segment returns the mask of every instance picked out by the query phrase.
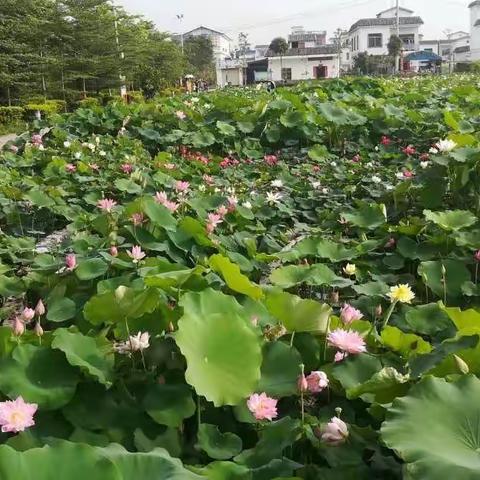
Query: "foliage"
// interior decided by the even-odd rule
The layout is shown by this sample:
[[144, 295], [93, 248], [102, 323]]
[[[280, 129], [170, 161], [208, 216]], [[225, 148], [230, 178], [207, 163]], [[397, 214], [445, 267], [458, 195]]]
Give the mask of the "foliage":
[[[84, 103], [75, 113], [51, 115], [0, 151], [0, 296], [0, 408], [18, 396], [39, 407], [26, 431], [0, 433], [0, 478], [27, 477], [185, 479], [348, 479], [453, 478], [461, 480], [478, 477], [478, 398], [480, 367], [480, 202], [480, 97], [475, 76], [406, 79], [347, 78], [277, 89], [274, 93], [252, 90], [169, 96], [142, 103]], [[27, 317], [40, 299], [45, 304], [30, 321]]]

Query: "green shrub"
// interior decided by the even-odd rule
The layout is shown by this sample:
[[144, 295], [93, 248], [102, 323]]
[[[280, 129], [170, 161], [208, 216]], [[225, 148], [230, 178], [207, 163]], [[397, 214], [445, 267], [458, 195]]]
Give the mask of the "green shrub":
[[77, 104], [79, 108], [90, 108], [95, 107], [100, 105], [100, 102], [98, 98], [95, 98], [89, 97], [78, 101], [78, 104]]
[[25, 111], [28, 117], [31, 117], [36, 111], [40, 111], [43, 116], [49, 116], [54, 114], [59, 113], [65, 110], [66, 105], [65, 101], [61, 100], [48, 100], [42, 103], [28, 103], [25, 107]]
[[24, 108], [20, 107], [15, 107], [0, 107], [0, 124], [4, 124], [17, 123], [21, 121], [23, 117], [25, 112]]

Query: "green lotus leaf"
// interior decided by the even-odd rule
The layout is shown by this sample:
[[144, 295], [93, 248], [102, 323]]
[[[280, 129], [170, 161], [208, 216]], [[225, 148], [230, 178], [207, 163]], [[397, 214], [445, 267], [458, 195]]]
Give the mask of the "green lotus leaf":
[[65, 297], [61, 298], [56, 298], [49, 302], [48, 303], [47, 319], [51, 322], [64, 322], [70, 319], [75, 317], [77, 308], [75, 302], [68, 298]]
[[210, 458], [217, 460], [228, 460], [241, 452], [242, 448], [242, 442], [241, 438], [233, 433], [221, 433], [216, 425], [206, 424], [201, 424], [198, 431], [198, 447], [207, 453]]
[[382, 330], [381, 337], [382, 340], [385, 345], [394, 351], [399, 352], [402, 356], [407, 358], [413, 355], [430, 353], [432, 349], [431, 345], [422, 338], [414, 334], [408, 334], [393, 326], [387, 326]]
[[66, 329], [56, 329], [53, 334], [52, 348], [63, 351], [70, 365], [78, 367], [87, 374], [91, 376], [107, 387], [112, 385], [113, 381], [113, 377], [114, 357], [111, 343], [101, 337], [95, 338], [84, 335], [82, 333], [70, 331]]
[[[454, 334], [454, 325], [447, 314], [435, 303], [424, 305], [422, 305], [409, 309], [405, 315], [405, 319], [409, 327], [414, 331], [420, 334], [434, 336], [439, 333], [442, 332]], [[479, 323], [480, 321], [480, 313], [479, 315]]]
[[366, 354], [362, 354], [358, 355], [352, 356], [341, 362], [334, 365], [332, 369], [332, 376], [339, 381], [343, 388], [347, 391], [356, 388], [360, 385], [367, 382], [376, 374], [381, 371], [382, 365], [379, 359], [373, 356]]
[[0, 361], [0, 391], [12, 399], [21, 396], [27, 401], [38, 404], [41, 409], [49, 410], [60, 408], [69, 402], [74, 395], [79, 378], [75, 369], [68, 364], [63, 353], [46, 347], [38, 347], [31, 345], [19, 345], [14, 349], [10, 358], [6, 358]]
[[265, 345], [263, 349], [263, 361], [261, 371], [261, 378], [257, 390], [261, 392], [265, 392], [269, 395], [275, 397], [280, 397], [297, 394], [298, 390], [297, 384], [301, 371], [302, 358], [296, 348], [290, 346], [281, 342], [272, 342]]
[[223, 135], [227, 136], [231, 136], [235, 135], [236, 131], [236, 128], [228, 123], [221, 121], [217, 121], [216, 124], [218, 131]]
[[244, 294], [256, 300], [263, 298], [263, 292], [261, 288], [250, 281], [247, 276], [242, 274], [238, 265], [222, 255], [218, 254], [210, 257], [209, 263], [213, 270], [220, 274], [229, 288], [236, 292]]
[[349, 223], [360, 228], [372, 230], [377, 228], [386, 223], [386, 213], [385, 215], [386, 207], [382, 204], [362, 204], [355, 212], [342, 212], [341, 216]]
[[210, 289], [197, 293], [191, 292], [181, 296], [180, 305], [184, 310], [184, 314], [178, 323], [178, 331], [175, 337], [176, 342], [187, 361], [186, 381], [196, 389], [197, 394], [202, 395], [217, 406], [226, 405], [235, 405], [242, 401], [253, 392], [260, 377], [260, 369], [262, 358], [259, 338], [251, 326], [251, 320], [234, 298]]
[[80, 261], [75, 271], [76, 276], [81, 280], [91, 280], [104, 275], [108, 269], [108, 264], [101, 259], [97, 258], [85, 260]]
[[142, 430], [137, 428], [134, 433], [134, 441], [137, 451], [142, 452], [149, 452], [159, 447], [168, 451], [170, 455], [177, 457], [181, 456], [182, 449], [179, 429], [175, 428], [168, 428], [161, 434], [152, 439], [146, 436]]
[[185, 419], [190, 417], [195, 413], [196, 407], [192, 398], [191, 389], [186, 385], [181, 384], [175, 385], [158, 384], [153, 386], [149, 387], [143, 401], [143, 406], [147, 412], [157, 423], [171, 427], [179, 427]]
[[360, 295], [371, 296], [369, 297], [376, 296], [381, 297], [386, 295], [389, 291], [389, 288], [387, 284], [383, 282], [370, 282], [360, 285], [354, 285], [352, 288]]
[[308, 154], [309, 158], [315, 161], [320, 161], [324, 160], [329, 157], [329, 153], [327, 147], [323, 145], [315, 145], [309, 150]]
[[476, 216], [469, 211], [458, 210], [452, 211], [435, 212], [428, 210], [424, 210], [424, 214], [427, 221], [431, 221], [439, 226], [443, 229], [449, 231], [457, 231], [473, 225], [478, 220]]
[[142, 200], [143, 210], [153, 223], [166, 230], [171, 231], [175, 231], [177, 224], [175, 219], [170, 212], [166, 207], [162, 205], [157, 203], [153, 198], [145, 197]]
[[418, 268], [418, 273], [430, 289], [437, 295], [442, 298], [444, 297], [444, 285], [442, 281], [443, 277], [442, 268], [444, 267], [446, 271], [445, 277], [446, 281], [446, 289], [447, 297], [458, 297], [462, 295], [462, 285], [471, 279], [471, 275], [464, 262], [456, 260], [448, 260], [436, 261], [422, 262]]
[[350, 250], [346, 248], [341, 244], [333, 241], [325, 240], [320, 240], [316, 247], [317, 255], [322, 258], [326, 258], [333, 262], [341, 262], [352, 259], [358, 256], [357, 252], [354, 250]]
[[49, 196], [45, 193], [41, 191], [37, 188], [31, 190], [25, 194], [25, 198], [38, 207], [43, 208], [48, 208], [56, 205], [55, 201]]
[[203, 475], [209, 480], [252, 480], [252, 474], [249, 468], [242, 465], [239, 465], [232, 462], [222, 461], [211, 462], [206, 468], [192, 468], [195, 472]]
[[332, 310], [329, 305], [320, 303], [314, 300], [307, 299], [303, 299], [287, 292], [272, 292], [267, 296], [266, 305], [270, 313], [280, 321], [289, 332], [302, 332], [325, 333], [328, 327], [329, 320]]
[[463, 335], [468, 335], [480, 333], [480, 311], [474, 309], [470, 309], [462, 311], [460, 308], [454, 307], [446, 307], [441, 305], [442, 310], [446, 313], [453, 323], [459, 332]]
[[287, 111], [280, 116], [280, 123], [285, 127], [290, 128], [299, 127], [303, 125], [305, 121], [303, 112], [293, 111]]
[[328, 267], [322, 264], [316, 264], [311, 266], [307, 265], [292, 265], [278, 268], [271, 273], [270, 280], [273, 284], [282, 288], [290, 288], [293, 286], [304, 283], [308, 285], [317, 286], [324, 285], [341, 288], [349, 286], [353, 283], [352, 281], [338, 276]]
[[211, 133], [207, 131], [203, 130], [199, 130], [191, 135], [191, 141], [192, 145], [196, 148], [201, 148], [206, 147], [212, 145], [216, 142], [215, 136]]
[[473, 376], [465, 376], [450, 384], [445, 380], [432, 377], [427, 377], [411, 389], [407, 396], [394, 401], [381, 428], [381, 435], [388, 447], [394, 449], [407, 464], [408, 479], [417, 480], [436, 480], [440, 479], [473, 480], [477, 478], [480, 470], [480, 458], [479, 454], [480, 444], [480, 406], [478, 400], [480, 396], [480, 380]]

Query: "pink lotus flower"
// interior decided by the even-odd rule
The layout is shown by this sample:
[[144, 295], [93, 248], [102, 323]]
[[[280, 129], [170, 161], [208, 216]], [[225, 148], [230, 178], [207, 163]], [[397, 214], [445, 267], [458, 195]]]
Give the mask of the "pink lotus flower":
[[36, 424], [33, 417], [38, 408], [38, 404], [26, 403], [21, 396], [13, 401], [0, 402], [0, 423], [2, 432], [11, 432], [16, 433], [24, 431], [27, 428]]
[[329, 380], [326, 374], [322, 371], [314, 371], [309, 374], [306, 378], [307, 386], [309, 392], [314, 393], [319, 393], [329, 386]]
[[170, 201], [167, 200], [163, 205], [172, 213], [175, 213], [180, 206], [180, 204]]
[[342, 361], [346, 358], [348, 357], [348, 353], [340, 352], [336, 352], [335, 356], [334, 357], [334, 362], [337, 363], [338, 363]]
[[389, 146], [391, 143], [391, 139], [387, 136], [383, 135], [381, 140], [381, 144], [385, 146]]
[[427, 161], [431, 158], [430, 157], [429, 153], [424, 153], [422, 154], [421, 154], [419, 158], [421, 162], [422, 161]]
[[146, 255], [142, 250], [140, 246], [133, 246], [131, 250], [127, 251], [127, 255], [131, 258], [132, 258], [133, 263], [137, 263], [142, 260], [146, 257]]
[[172, 163], [166, 163], [168, 164], [164, 164], [164, 168], [167, 170], [174, 170], [176, 167], [176, 165]]
[[206, 183], [211, 186], [212, 185], [214, 184], [214, 180], [212, 176], [205, 174], [204, 173], [203, 177], [202, 177], [205, 182]]
[[361, 156], [358, 154], [356, 155], [352, 158], [353, 163], [354, 162], [355, 163], [359, 163], [361, 159]]
[[168, 201], [167, 194], [163, 191], [159, 192], [156, 192], [154, 198], [156, 202], [163, 205]]
[[238, 198], [235, 196], [231, 196], [226, 200], [228, 200], [228, 204], [227, 209], [228, 207], [228, 212], [230, 213], [234, 212], [237, 206], [238, 202]]
[[308, 385], [307, 380], [304, 374], [301, 374], [298, 379], [297, 382], [297, 387], [300, 392], [306, 392], [308, 389]]
[[72, 253], [65, 256], [65, 265], [67, 270], [72, 271], [76, 268], [77, 264], [76, 259], [76, 255]]
[[176, 111], [175, 115], [176, 115], [178, 119], [183, 120], [187, 117], [185, 113], [182, 111]]
[[14, 320], [12, 326], [13, 331], [14, 335], [18, 337], [22, 335], [25, 331], [25, 325], [23, 321], [20, 317], [16, 316]]
[[411, 145], [409, 145], [403, 149], [403, 153], [410, 156], [410, 155], [414, 155], [416, 153], [416, 149]]
[[76, 172], [77, 169], [75, 165], [71, 163], [69, 163], [65, 166], [65, 170], [69, 173], [72, 173]]
[[328, 334], [327, 339], [329, 345], [343, 352], [346, 352], [350, 354], [358, 354], [366, 352], [366, 345], [364, 340], [359, 333], [353, 331], [349, 331], [341, 329], [338, 329]]
[[112, 209], [117, 205], [117, 202], [112, 199], [106, 198], [99, 200], [97, 204], [98, 208], [107, 212], [107, 213], [111, 213]]
[[415, 174], [411, 171], [409, 170], [407, 170], [403, 172], [403, 176], [406, 178], [413, 178]]
[[124, 163], [126, 164], [122, 164], [120, 168], [123, 173], [127, 174], [131, 174], [133, 170], [133, 165], [132, 165], [128, 163]]
[[89, 164], [90, 169], [96, 172], [98, 172], [100, 169], [99, 165], [95, 163], [90, 163], [92, 164]]
[[479, 249], [476, 253], [475, 251], [474, 258], [475, 262], [480, 263], [480, 251]]
[[118, 255], [118, 248], [114, 245], [110, 247], [110, 255], [114, 257], [117, 257]]
[[29, 322], [35, 317], [35, 310], [27, 307], [23, 309], [22, 313], [22, 317], [24, 321], [28, 323]]
[[228, 214], [229, 210], [223, 205], [221, 205], [221, 206], [217, 208], [216, 212], [219, 216], [223, 218], [224, 217]]
[[396, 239], [393, 237], [392, 237], [385, 243], [384, 248], [388, 248], [386, 249], [392, 248], [396, 246]]
[[249, 398], [247, 402], [247, 407], [257, 420], [269, 420], [271, 421], [278, 416], [277, 407], [277, 400], [267, 396], [265, 392], [260, 394], [252, 394]]
[[226, 157], [220, 162], [219, 166], [222, 168], [226, 168], [230, 166], [230, 159]]
[[275, 155], [265, 155], [264, 158], [265, 163], [270, 166], [274, 166], [278, 164], [278, 157]]
[[143, 213], [135, 213], [130, 217], [134, 226], [139, 226], [143, 224], [145, 220]]
[[175, 185], [175, 189], [179, 192], [184, 192], [188, 191], [189, 187], [190, 187], [190, 183], [185, 181], [177, 181]]
[[11, 145], [10, 147], [10, 151], [14, 153], [14, 154], [18, 153], [19, 149], [16, 145]]
[[223, 218], [218, 214], [214, 213], [210, 213], [207, 217], [207, 233], [213, 233], [213, 232], [217, 226], [221, 224], [223, 222]]
[[38, 134], [34, 134], [33, 136], [32, 134], [31, 141], [32, 145], [38, 147], [44, 144], [43, 143], [42, 135]]
[[326, 426], [324, 431], [321, 436], [322, 441], [329, 444], [333, 446], [337, 446], [342, 444], [348, 439], [349, 433], [347, 425], [341, 419], [337, 417], [333, 417], [330, 421]]
[[39, 299], [36, 305], [35, 310], [35, 314], [40, 317], [44, 315], [46, 313], [46, 309], [42, 299]]
[[345, 325], [349, 325], [353, 322], [362, 318], [363, 318], [363, 314], [358, 310], [348, 304], [344, 304], [343, 308], [342, 308], [340, 313], [340, 317], [342, 321]]

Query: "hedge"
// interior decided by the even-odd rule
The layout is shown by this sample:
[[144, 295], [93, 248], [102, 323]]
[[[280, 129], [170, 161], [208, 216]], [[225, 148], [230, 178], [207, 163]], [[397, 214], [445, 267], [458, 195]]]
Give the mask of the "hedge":
[[21, 107], [11, 106], [0, 107], [0, 124], [6, 124], [17, 123], [22, 120], [25, 113], [25, 109]]

